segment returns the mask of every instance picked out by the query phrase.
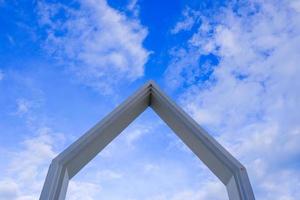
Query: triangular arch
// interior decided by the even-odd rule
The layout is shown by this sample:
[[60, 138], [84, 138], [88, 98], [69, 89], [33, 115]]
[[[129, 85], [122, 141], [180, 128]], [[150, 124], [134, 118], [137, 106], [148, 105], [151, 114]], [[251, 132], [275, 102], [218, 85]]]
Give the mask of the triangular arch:
[[226, 187], [228, 195], [230, 200], [255, 200], [252, 189], [245, 167], [237, 160], [178, 106], [160, 90], [158, 86], [153, 81], [149, 81], [96, 125], [72, 144], [65, 150], [52, 160], [43, 188], [40, 198], [40, 200], [64, 200], [65, 198], [69, 180], [74, 176], [91, 160], [113, 140], [137, 117], [148, 107], [152, 108], [180, 138], [197, 156], [219, 179]]

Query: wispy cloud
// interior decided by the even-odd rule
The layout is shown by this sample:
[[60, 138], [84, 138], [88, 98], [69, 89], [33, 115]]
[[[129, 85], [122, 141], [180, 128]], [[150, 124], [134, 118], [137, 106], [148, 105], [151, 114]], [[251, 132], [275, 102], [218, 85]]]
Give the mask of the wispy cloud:
[[0, 81], [4, 79], [4, 74], [2, 70], [0, 70]]
[[[0, 199], [23, 200], [31, 200], [38, 199], [46, 176], [47, 171], [51, 161], [63, 147], [66, 140], [70, 135], [56, 131], [48, 125], [49, 120], [46, 120], [47, 116], [41, 111], [45, 106], [43, 101], [45, 97], [43, 91], [35, 84], [33, 80], [23, 74], [19, 76], [18, 72], [13, 72], [7, 73], [7, 81], [9, 81], [11, 91], [6, 95], [10, 95], [7, 99], [12, 99], [16, 101], [10, 101], [6, 106], [12, 109], [5, 110], [2, 114], [7, 111], [9, 116], [13, 118], [16, 121], [20, 120], [24, 126], [23, 130], [27, 133], [18, 139], [15, 139], [11, 149], [6, 149], [0, 148], [2, 158], [1, 163], [4, 170], [1, 171], [0, 186]], [[70, 191], [72, 192], [76, 190], [70, 197], [83, 199], [92, 196], [97, 192], [92, 193], [93, 188], [97, 188], [93, 184], [79, 181], [73, 181], [70, 185]], [[79, 185], [86, 189], [80, 191], [75, 187]], [[20, 137], [20, 132], [15, 137]], [[12, 98], [14, 94], [15, 94], [16, 98]], [[89, 191], [89, 196], [85, 192]]]
[[[60, 62], [63, 65], [85, 84], [94, 88], [104, 94], [110, 93], [114, 90], [116, 85], [120, 86], [125, 83], [129, 83], [143, 76], [144, 74], [144, 66], [148, 58], [148, 51], [143, 48], [143, 42], [147, 34], [147, 29], [140, 25], [139, 21], [136, 17], [132, 18], [126, 17], [126, 15], [110, 7], [105, 0], [96, 1], [91, 0], [89, 1], [76, 1], [76, 5], [66, 5], [58, 3], [54, 4], [48, 3], [39, 3], [38, 8], [40, 19], [40, 24], [46, 31], [46, 36], [44, 46], [51, 56], [55, 56]], [[133, 0], [133, 5], [129, 8], [134, 9], [136, 4]]]
[[[174, 57], [166, 73], [166, 79], [175, 86], [187, 87], [186, 91], [181, 97], [181, 103], [198, 121], [212, 132], [228, 148], [245, 163], [249, 170], [250, 176], [258, 199], [297, 199], [300, 195], [298, 190], [300, 182], [299, 170], [294, 167], [299, 161], [300, 150], [296, 144], [300, 142], [300, 132], [299, 125], [300, 115], [295, 108], [299, 107], [300, 97], [299, 86], [300, 70], [299, 65], [300, 59], [299, 54], [300, 48], [300, 15], [297, 5], [299, 1], [262, 1], [258, 0], [246, 3], [230, 3], [215, 16], [201, 16], [201, 22], [196, 33], [188, 40], [184, 48], [175, 49], [172, 54]], [[278, 182], [285, 182], [279, 188]], [[217, 58], [217, 62], [211, 60]]]
[[100, 185], [96, 183], [92, 183], [91, 181], [86, 182], [84, 181], [70, 181], [68, 188], [67, 195], [67, 199], [70, 200], [77, 200], [81, 199], [92, 200], [97, 199], [97, 195], [101, 192], [101, 188], [102, 189]]
[[139, 16], [140, 8], [139, 3], [138, 5], [138, 0], [133, 0], [129, 1], [129, 2], [127, 6], [127, 10], [135, 17], [138, 17]]
[[[19, 144], [16, 144], [15, 151], [4, 152], [3, 156], [9, 158], [6, 163], [6, 171], [2, 172], [0, 180], [0, 199], [23, 200], [23, 199], [30, 200], [38, 199], [40, 195], [51, 160], [57, 155], [62, 146], [63, 142], [67, 136], [66, 134], [55, 132], [50, 128], [48, 126], [39, 124], [35, 126], [27, 123], [28, 127], [32, 134]], [[101, 191], [100, 185], [91, 181], [87, 182], [85, 181], [78, 180], [74, 181], [71, 181], [69, 185], [68, 195], [69, 199], [95, 199], [97, 194]], [[37, 123], [39, 122], [34, 115], [34, 113], [29, 107], [23, 113], [25, 115], [18, 115], [26, 121], [32, 121], [33, 119]]]
[[40, 193], [44, 178], [45, 178], [47, 166], [50, 164], [50, 161], [56, 154], [53, 148], [53, 139], [49, 134], [49, 129], [45, 128], [37, 131], [37, 136], [32, 138], [26, 139], [22, 144], [21, 150], [14, 153], [12, 152], [9, 157], [12, 158], [8, 161], [8, 165], [6, 173], [2, 174], [0, 181], [1, 186], [0, 195], [1, 199], [36, 199]]
[[190, 31], [194, 25], [200, 21], [199, 18], [200, 20], [201, 13], [198, 11], [194, 10], [190, 8], [185, 8], [182, 15], [182, 20], [176, 23], [176, 24], [171, 31], [172, 34], [176, 34], [183, 31]]
[[21, 98], [22, 99], [18, 99], [17, 102], [17, 109], [16, 114], [21, 115], [27, 113], [30, 109], [31, 105], [32, 106], [30, 101], [29, 101], [25, 99]]

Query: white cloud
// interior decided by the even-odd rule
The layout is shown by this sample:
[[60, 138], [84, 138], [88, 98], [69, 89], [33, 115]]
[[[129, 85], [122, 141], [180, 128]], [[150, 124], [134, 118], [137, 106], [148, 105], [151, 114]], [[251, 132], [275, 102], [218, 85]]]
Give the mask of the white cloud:
[[[106, 158], [112, 158], [116, 156], [116, 154], [123, 154], [121, 155], [137, 150], [139, 150], [135, 148], [141, 143], [142, 143], [145, 138], [149, 132], [150, 132], [158, 125], [156, 124], [154, 125], [147, 122], [140, 123], [139, 121], [137, 122], [134, 121], [133, 123], [129, 125], [129, 127], [124, 130], [121, 134], [121, 135], [116, 138], [113, 142], [109, 144], [109, 146], [102, 151], [101, 150], [100, 156]], [[146, 121], [150, 121], [151, 122], [148, 118]]]
[[[226, 9], [221, 10], [217, 16], [201, 16], [202, 24], [188, 42], [186, 48], [177, 50], [172, 54], [175, 56], [166, 73], [166, 79], [176, 87], [184, 85], [188, 87], [185, 93], [181, 96], [181, 100], [187, 111], [195, 117], [198, 122], [210, 130], [228, 148], [246, 164], [255, 190], [257, 199], [296, 199], [300, 196], [299, 189], [300, 179], [298, 167], [300, 151], [299, 145], [300, 140], [299, 127], [300, 115], [297, 109], [300, 101], [299, 83], [300, 75], [299, 58], [300, 46], [300, 14], [297, 7], [299, 1], [263, 1], [257, 0], [235, 6], [237, 4], [228, 5]], [[216, 65], [206, 62], [202, 66], [200, 61], [201, 57], [212, 54], [220, 60]]]
[[205, 181], [205, 183], [201, 186], [201, 189], [195, 190], [190, 190], [184, 191], [174, 195], [172, 198], [172, 200], [184, 200], [188, 199], [201, 200], [209, 199], [218, 200], [225, 200], [229, 198], [223, 194], [226, 194], [225, 188], [220, 182], [210, 181]]
[[4, 79], [4, 74], [2, 70], [0, 70], [0, 81]]
[[[40, 119], [38, 113], [35, 109], [39, 101], [39, 98], [35, 101], [31, 101], [21, 98], [17, 100], [17, 113], [19, 117], [26, 122], [26, 127], [30, 132], [20, 144], [15, 144], [11, 151], [3, 151], [3, 156], [7, 159], [5, 163], [6, 166], [2, 166], [7, 170], [1, 172], [0, 185], [0, 199], [25, 200], [33, 200], [39, 198], [51, 160], [57, 155], [57, 151], [62, 145], [65, 140], [65, 134], [55, 132], [50, 128], [44, 125], [43, 120]], [[70, 199], [94, 199], [93, 197], [98, 193], [98, 186], [91, 182], [89, 183], [80, 180], [78, 181], [72, 181], [69, 187], [71, 194], [69, 195]]]
[[31, 106], [31, 102], [25, 99], [21, 98], [19, 99], [17, 99], [17, 109], [16, 114], [20, 115], [25, 114], [30, 110]]
[[200, 186], [200, 189], [194, 189], [196, 190], [188, 189], [180, 189], [177, 191], [170, 194], [168, 192], [151, 196], [145, 199], [148, 200], [184, 200], [188, 199], [195, 200], [205, 200], [209, 199], [216, 200], [224, 200], [228, 199], [226, 195], [225, 196], [226, 193], [225, 188], [221, 183], [213, 181], [205, 181], [205, 183]]
[[[144, 66], [148, 58], [148, 51], [143, 48], [143, 42], [147, 34], [147, 30], [140, 25], [139, 21], [135, 18], [128, 18], [122, 13], [110, 7], [105, 0], [91, 0], [87, 1], [78, 1], [79, 8], [58, 4], [53, 4], [39, 3], [40, 25], [46, 29], [47, 33], [45, 44], [45, 49], [52, 55], [56, 56], [56, 58], [79, 78], [84, 83], [89, 86], [96, 88], [103, 94], [112, 92], [115, 86], [123, 84], [127, 82], [131, 82], [143, 76], [144, 72]], [[130, 8], [134, 9], [136, 4], [133, 0], [133, 4]], [[65, 17], [57, 18], [58, 15], [62, 15]]]
[[111, 180], [118, 179], [122, 178], [124, 176], [120, 173], [112, 170], [105, 169], [107, 170], [98, 171], [96, 177], [97, 175], [97, 178], [101, 181]]
[[[54, 133], [47, 127], [37, 131], [36, 136], [24, 140], [20, 149], [10, 153], [10, 160], [8, 160], [8, 170], [4, 173], [0, 179], [0, 199], [23, 200], [33, 200], [39, 198], [49, 165], [51, 161], [57, 153], [54, 148], [61, 138], [61, 134]], [[93, 183], [93, 181], [88, 182], [79, 180], [75, 181], [70, 181], [68, 189], [68, 199], [72, 200], [79, 199], [95, 199], [97, 194], [102, 190], [99, 184]]]
[[138, 4], [138, 0], [133, 0], [129, 1], [129, 2], [127, 6], [127, 10], [132, 13], [132, 14], [134, 17], [138, 17], [139, 15], [140, 10], [140, 6]]
[[177, 23], [171, 31], [172, 34], [176, 34], [182, 31], [187, 31], [191, 30], [194, 25], [199, 21], [200, 12], [194, 10], [189, 8], [185, 8], [183, 12], [183, 19]]
[[156, 171], [160, 169], [160, 166], [156, 164], [150, 163], [146, 163], [148, 164], [145, 164], [144, 168], [145, 172], [151, 172]]
[[21, 150], [11, 153], [10, 158], [12, 159], [8, 161], [8, 166], [4, 176], [2, 176], [0, 182], [3, 187], [1, 185], [0, 195], [1, 197], [6, 196], [10, 196], [9, 200], [10, 199], [35, 199], [39, 196], [44, 179], [46, 175], [46, 170], [49, 165], [51, 160], [56, 154], [53, 149], [53, 139], [50, 135], [49, 129], [45, 128], [45, 129], [38, 130], [36, 137], [30, 138], [25, 140], [22, 144]]
[[134, 147], [134, 143], [144, 136], [144, 135], [148, 133], [151, 128], [152, 127], [146, 127], [143, 126], [139, 127], [134, 127], [130, 129], [126, 130], [124, 134], [125, 134], [124, 140], [128, 147]]
[[92, 200], [97, 199], [97, 195], [101, 192], [101, 187], [97, 184], [91, 182], [75, 181], [70, 181], [69, 184], [66, 199], [71, 200], [79, 200], [83, 199], [88, 200]]
[[290, 0], [290, 2], [289, 2], [291, 7], [297, 11], [298, 12], [300, 12], [300, 1], [298, 0]]
[[8, 179], [6, 180], [1, 180], [0, 183], [0, 199], [15, 199], [17, 197], [18, 189], [18, 185], [12, 180]]

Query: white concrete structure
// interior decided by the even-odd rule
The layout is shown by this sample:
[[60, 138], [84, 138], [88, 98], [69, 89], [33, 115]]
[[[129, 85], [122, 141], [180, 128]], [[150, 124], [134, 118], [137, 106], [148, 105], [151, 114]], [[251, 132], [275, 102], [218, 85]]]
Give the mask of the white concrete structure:
[[51, 163], [40, 198], [40, 200], [61, 200], [65, 199], [67, 189], [69, 180], [73, 177], [91, 160], [115, 138], [137, 117], [147, 108], [151, 107], [167, 124], [198, 157], [219, 179], [227, 188], [228, 195], [230, 200], [255, 200], [245, 167], [238, 161], [213, 138], [179, 107], [166, 96], [158, 87], [154, 82], [151, 81], [146, 84], [86, 133], [55, 158]]

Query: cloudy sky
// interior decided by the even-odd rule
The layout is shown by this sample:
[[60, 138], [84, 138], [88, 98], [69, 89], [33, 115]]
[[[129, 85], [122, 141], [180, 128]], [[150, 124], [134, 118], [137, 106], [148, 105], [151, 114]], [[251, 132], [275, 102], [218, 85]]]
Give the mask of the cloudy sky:
[[[300, 196], [300, 0], [202, 1], [114, 0], [29, 1], [0, 0], [0, 199], [25, 200], [38, 199], [51, 160], [84, 133], [148, 80], [152, 79], [191, 116], [246, 166], [257, 200], [299, 200]], [[121, 200], [228, 200], [225, 188], [200, 160], [191, 152], [153, 111], [148, 109], [115, 140], [77, 175], [70, 182], [67, 195], [68, 200], [94, 199]]]

